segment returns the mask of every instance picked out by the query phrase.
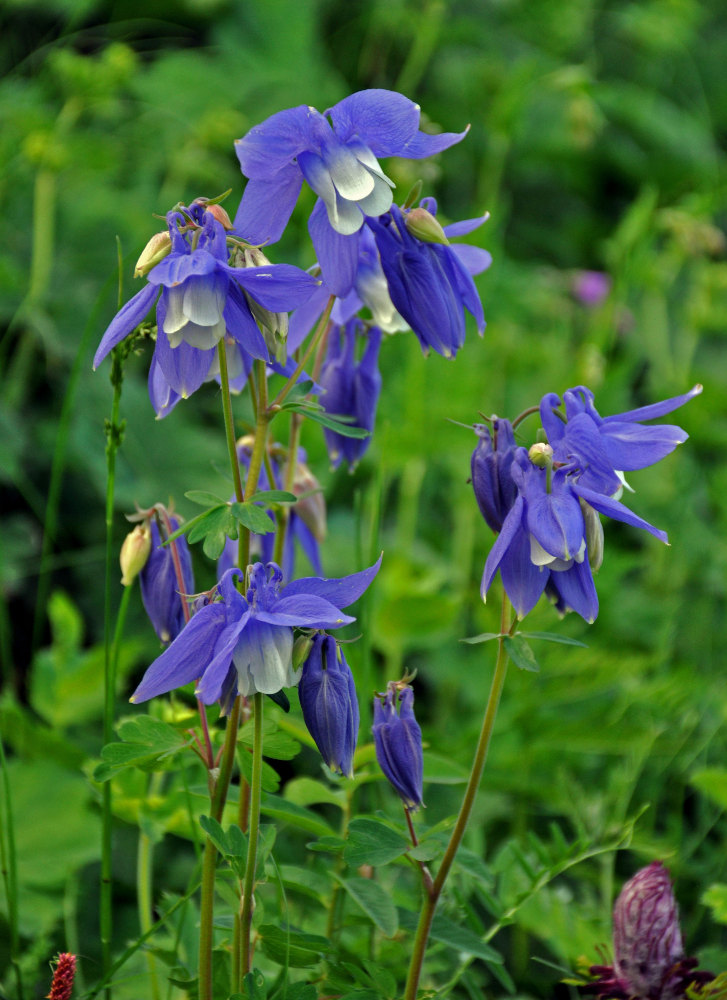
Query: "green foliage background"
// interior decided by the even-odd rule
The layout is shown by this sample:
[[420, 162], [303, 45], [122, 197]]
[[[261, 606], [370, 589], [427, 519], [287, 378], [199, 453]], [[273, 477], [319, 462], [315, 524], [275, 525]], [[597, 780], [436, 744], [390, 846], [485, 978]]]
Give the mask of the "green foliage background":
[[[581, 639], [588, 649], [541, 644], [539, 674], [511, 671], [467, 847], [490, 862], [501, 900], [514, 899], [527, 876], [512, 851], [531, 857], [527, 830], [545, 837], [555, 821], [568, 839], [607, 843], [641, 810], [629, 852], [582, 863], [533, 896], [496, 941], [522, 995], [549, 996], [561, 974], [536, 958], [568, 968], [608, 939], [613, 892], [641, 863], [663, 858], [676, 879], [687, 943], [715, 972], [727, 967], [726, 858], [725, 530], [727, 490], [725, 176], [727, 16], [717, 0], [498, 0], [416, 0], [223, 2], [7, 0], [0, 5], [0, 193], [4, 222], [0, 253], [0, 499], [0, 645], [4, 681], [0, 718], [12, 781], [19, 862], [21, 928], [41, 997], [47, 959], [61, 947], [95, 955], [93, 906], [98, 852], [96, 797], [81, 771], [100, 748], [102, 598], [105, 470], [103, 423], [111, 405], [107, 366], [91, 374], [92, 351], [118, 304], [117, 235], [123, 256], [124, 296], [130, 297], [133, 263], [171, 204], [232, 188], [231, 211], [243, 189], [232, 142], [269, 114], [302, 101], [323, 109], [356, 89], [387, 86], [416, 99], [431, 125], [451, 132], [472, 124], [468, 139], [431, 163], [393, 162], [390, 171], [402, 193], [421, 175], [447, 221], [492, 212], [476, 239], [493, 253], [493, 267], [478, 280], [489, 325], [483, 342], [472, 331], [458, 360], [423, 359], [413, 335], [391, 337], [382, 350], [384, 389], [374, 442], [356, 474], [330, 473], [317, 429], [307, 427], [304, 445], [329, 497], [330, 537], [322, 559], [328, 576], [351, 571], [362, 548], [384, 547], [385, 560], [367, 614], [378, 684], [417, 668], [418, 713], [431, 751], [467, 768], [495, 655], [488, 646], [462, 646], [459, 637], [498, 629], [496, 608], [479, 601], [479, 576], [491, 540], [466, 483], [474, 435], [446, 419], [471, 424], [480, 412], [512, 416], [547, 392], [586, 382], [604, 415], [679, 393], [699, 380], [705, 393], [677, 415], [691, 441], [657, 468], [632, 476], [634, 510], [670, 532], [670, 549], [615, 523], [606, 527], [606, 559], [597, 580], [602, 611], [592, 627], [539, 606], [528, 626]], [[121, 408], [127, 424], [116, 489], [119, 545], [127, 527], [120, 513], [172, 497], [188, 517], [185, 489], [225, 490], [225, 451], [216, 389], [209, 385], [158, 423], [146, 397], [147, 355], [129, 364]], [[136, 933], [132, 900], [137, 801], [122, 818], [118, 833], [119, 941]], [[159, 647], [139, 606], [133, 609], [123, 653], [120, 704]], [[304, 199], [273, 258], [310, 265]], [[603, 305], [587, 309], [572, 293], [581, 269], [607, 271], [613, 288]], [[186, 867], [178, 836], [165, 834], [158, 875], [180, 892]], [[433, 825], [457, 807], [457, 784], [431, 783], [423, 822]], [[483, 901], [471, 901], [465, 871], [448, 917], [480, 933]], [[488, 973], [475, 965], [459, 989], [482, 989]], [[170, 808], [150, 826], [157, 840], [174, 827]], [[396, 805], [378, 785], [373, 804], [398, 817]], [[199, 587], [213, 583], [213, 568], [198, 557]], [[380, 506], [380, 537], [368, 530]], [[290, 861], [294, 841], [276, 847]], [[0, 976], [9, 954], [0, 942]], [[317, 773], [311, 752], [303, 768]]]

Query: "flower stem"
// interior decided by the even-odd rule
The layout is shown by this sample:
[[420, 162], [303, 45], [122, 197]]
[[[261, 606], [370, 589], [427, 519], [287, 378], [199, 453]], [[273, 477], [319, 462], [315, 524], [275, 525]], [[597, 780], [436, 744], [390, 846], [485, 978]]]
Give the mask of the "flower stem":
[[[113, 553], [113, 522], [116, 456], [122, 442], [124, 427], [120, 419], [120, 403], [123, 379], [123, 366], [121, 348], [115, 348], [112, 354], [111, 380], [113, 388], [111, 417], [106, 426], [107, 487], [105, 516], [106, 530], [105, 580], [104, 589], [104, 706], [103, 727], [104, 745], [111, 741], [113, 734], [116, 652], [128, 604], [129, 587], [124, 588], [113, 640], [111, 629], [111, 600]], [[100, 890], [100, 933], [102, 953], [102, 976], [107, 977], [111, 967], [112, 911], [112, 792], [111, 781], [103, 784], [102, 803], [101, 879]], [[106, 1000], [111, 999], [111, 988], [108, 984], [104, 991]]]
[[[285, 490], [292, 493], [295, 479], [301, 428], [303, 416], [292, 412], [291, 419], [285, 479], [281, 487]], [[286, 505], [279, 511], [273, 561], [282, 566], [283, 562], [286, 535], [289, 528], [291, 510], [290, 506]]]
[[[143, 935], [150, 930], [153, 924], [153, 906], [152, 877], [153, 843], [151, 838], [140, 826], [137, 855], [137, 900], [140, 930]], [[150, 951], [147, 951], [147, 964], [151, 981], [151, 1000], [160, 1000], [160, 993], [155, 955]], [[150, 780], [147, 797], [158, 794], [161, 782], [162, 774], [154, 774]]]
[[315, 332], [293, 373], [276, 396], [270, 408], [273, 411], [277, 411], [295, 385], [305, 366], [327, 330], [331, 313], [336, 297], [332, 295], [329, 299]]
[[456, 823], [437, 874], [426, 894], [413, 944], [411, 958], [403, 1000], [416, 1000], [417, 991], [429, 935], [437, 904], [457, 852], [461, 844], [472, 810], [484, 768], [507, 670], [508, 656], [503, 639], [509, 634], [507, 623], [509, 605], [507, 597], [503, 595], [500, 635], [498, 639], [498, 653], [493, 678], [471, 771]]
[[[244, 499], [248, 501], [257, 489], [267, 444], [267, 431], [270, 420], [267, 403], [268, 398], [267, 389], [267, 375], [265, 362], [255, 361], [255, 367], [257, 386], [257, 415], [255, 437], [246, 479], [244, 494]], [[240, 526], [239, 543], [239, 560], [240, 568], [245, 569], [250, 560], [250, 529]]]
[[243, 502], [243, 491], [239, 463], [237, 458], [236, 441], [232, 408], [226, 352], [223, 337], [218, 343], [218, 353], [223, 406], [223, 412], [227, 445], [233, 479], [235, 495], [238, 502]]
[[253, 894], [255, 881], [260, 815], [262, 780], [263, 722], [263, 695], [257, 691], [254, 696], [254, 728], [250, 807], [248, 851], [244, 878], [241, 914], [242, 957], [242, 969], [240, 974], [244, 977], [251, 969], [252, 954], [251, 941], [251, 930], [253, 910]]
[[[199, 978], [199, 1000], [213, 1000], [212, 985], [213, 917], [214, 911], [214, 888], [217, 857], [217, 850], [211, 839], [207, 837], [203, 854], [200, 911]], [[235, 699], [227, 725], [224, 745], [219, 767], [219, 775], [214, 783], [211, 801], [211, 816], [219, 822], [222, 817], [233, 767], [240, 715], [240, 696]]]

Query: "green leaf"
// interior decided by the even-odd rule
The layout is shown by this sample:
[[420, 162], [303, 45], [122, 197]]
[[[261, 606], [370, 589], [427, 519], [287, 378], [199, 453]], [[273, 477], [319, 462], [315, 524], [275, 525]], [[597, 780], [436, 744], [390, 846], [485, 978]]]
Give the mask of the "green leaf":
[[508, 654], [515, 665], [520, 669], [532, 672], [538, 672], [540, 668], [529, 645], [521, 635], [505, 636], [504, 644]]
[[727, 809], [727, 769], [715, 767], [701, 769], [691, 776], [691, 783], [723, 809]]
[[[272, 720], [265, 720], [263, 739], [263, 756], [278, 760], [287, 760], [292, 759], [300, 753], [301, 747], [299, 742], [278, 728]], [[254, 728], [250, 719], [241, 729], [238, 738], [238, 743], [246, 747], [252, 747], [254, 740]]]
[[192, 490], [185, 493], [184, 496], [192, 502], [201, 506], [209, 508], [227, 504], [226, 500], [206, 491]]
[[457, 784], [466, 783], [469, 777], [469, 771], [460, 764], [450, 758], [429, 751], [425, 751], [423, 755], [424, 763], [424, 779], [425, 783], [444, 784]]
[[[262, 769], [262, 790], [269, 793], [274, 793], [279, 789], [280, 781], [279, 775], [271, 765], [263, 760]], [[238, 759], [242, 775], [250, 784], [252, 780], [252, 753], [245, 751], [238, 754]]]
[[311, 777], [303, 776], [288, 781], [285, 786], [284, 795], [287, 800], [301, 806], [306, 806], [323, 803], [335, 805], [342, 809], [346, 809], [347, 796], [345, 790], [341, 788], [333, 788]]
[[517, 635], [527, 638], [544, 640], [565, 645], [569, 645], [588, 649], [587, 644], [569, 637], [563, 636], [556, 633], [543, 632], [539, 631], [533, 631], [531, 632], [518, 632]]
[[220, 823], [212, 817], [201, 815], [199, 821], [202, 828], [207, 834], [219, 852], [224, 855], [228, 853], [227, 840]]
[[263, 975], [258, 969], [254, 969], [245, 975], [243, 980], [244, 994], [235, 994], [230, 1000], [238, 997], [242, 1000], [266, 1000], [267, 996], [267, 992]]
[[346, 847], [347, 841], [340, 837], [334, 836], [321, 836], [318, 840], [310, 842], [306, 844], [306, 849], [316, 852], [336, 853], [342, 850]]
[[196, 519], [194, 525], [188, 535], [188, 542], [193, 543], [203, 539], [203, 550], [210, 559], [216, 560], [221, 555], [228, 537], [233, 539], [237, 538], [237, 523], [229, 505], [225, 504], [218, 507], [211, 508]]
[[316, 964], [329, 948], [328, 939], [324, 937], [291, 930], [271, 924], [266, 924], [257, 928], [263, 952], [273, 961], [281, 965], [299, 968]]
[[299, 498], [293, 493], [282, 490], [266, 490], [256, 492], [247, 502], [255, 503], [258, 502], [288, 504], [293, 504], [297, 502]]
[[264, 794], [262, 801], [261, 812], [270, 818], [292, 826], [317, 836], [327, 837], [333, 834], [331, 827], [320, 817], [310, 810], [287, 801]]
[[265, 509], [250, 501], [241, 503], [237, 502], [233, 503], [230, 508], [234, 518], [255, 534], [267, 534], [275, 531], [275, 523]]
[[184, 739], [177, 730], [163, 722], [147, 716], [140, 716], [123, 720], [117, 728], [123, 742], [113, 742], [103, 747], [101, 753], [102, 763], [95, 768], [93, 775], [95, 781], [104, 782], [130, 767], [138, 767], [144, 770], [160, 769], [155, 766], [189, 746], [192, 738]]
[[393, 937], [398, 929], [398, 917], [396, 909], [392, 901], [380, 884], [369, 879], [357, 877], [348, 879], [339, 879], [340, 883], [359, 906], [386, 937]]
[[[496, 964], [503, 964], [503, 958], [498, 952], [467, 927], [455, 923], [440, 915], [435, 915], [430, 932], [430, 938], [457, 950]], [[416, 929], [418, 922], [418, 915], [410, 911], [399, 909], [399, 921], [402, 926], [411, 931]]]
[[727, 924], [727, 884], [716, 883], [708, 887], [702, 895], [701, 902], [710, 907], [713, 919], [719, 923], [723, 924]]
[[347, 421], [354, 418], [348, 418], [342, 415], [331, 415], [320, 409], [315, 409], [310, 406], [296, 403], [284, 403], [282, 407], [303, 415], [329, 429], [343, 436], [360, 439], [370, 436], [370, 432], [360, 427], [351, 426]]
[[459, 641], [468, 644], [478, 644], [493, 640], [501, 637], [501, 633], [497, 633], [485, 632], [472, 637], [463, 638]]
[[348, 840], [344, 853], [345, 860], [351, 867], [357, 868], [364, 863], [374, 866], [384, 865], [402, 855], [410, 845], [408, 839], [378, 819], [363, 817], [357, 817], [349, 823]]

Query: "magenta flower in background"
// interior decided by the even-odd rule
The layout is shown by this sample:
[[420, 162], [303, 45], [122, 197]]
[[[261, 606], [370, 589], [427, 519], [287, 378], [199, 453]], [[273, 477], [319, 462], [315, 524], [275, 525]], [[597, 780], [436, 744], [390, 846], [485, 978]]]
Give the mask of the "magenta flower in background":
[[608, 295], [611, 289], [612, 283], [610, 276], [604, 272], [588, 270], [583, 270], [576, 275], [573, 282], [573, 294], [583, 305], [589, 308], [594, 308], [601, 304]]

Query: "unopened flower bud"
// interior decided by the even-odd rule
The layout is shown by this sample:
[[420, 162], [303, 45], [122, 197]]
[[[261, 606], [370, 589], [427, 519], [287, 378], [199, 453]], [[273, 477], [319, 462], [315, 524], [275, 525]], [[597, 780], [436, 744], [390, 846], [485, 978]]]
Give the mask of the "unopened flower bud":
[[[182, 536], [165, 546], [155, 516], [150, 523], [152, 549], [149, 558], [140, 573], [141, 596], [145, 609], [161, 641], [169, 644], [179, 633], [185, 625], [185, 602], [188, 594], [194, 593], [194, 579], [190, 554], [186, 538]], [[179, 529], [180, 523], [175, 516], [166, 514], [161, 517], [164, 522], [165, 537]]]
[[168, 231], [165, 230], [154, 235], [149, 241], [144, 249], [135, 266], [134, 277], [139, 277], [145, 275], [171, 252], [171, 239]]
[[584, 519], [585, 529], [585, 537], [590, 568], [593, 572], [597, 572], [602, 565], [604, 549], [604, 536], [603, 527], [598, 512], [581, 498], [580, 504]]
[[654, 862], [641, 870], [624, 885], [614, 907], [614, 968], [616, 975], [626, 983], [629, 997], [664, 997], [673, 995], [665, 987], [668, 974], [684, 956], [677, 906], [668, 871], [660, 862]]
[[528, 456], [533, 465], [542, 468], [546, 468], [552, 464], [553, 448], [548, 444], [540, 442], [532, 445], [528, 452]]
[[308, 635], [299, 635], [296, 639], [293, 646], [292, 659], [293, 669], [297, 672], [306, 661], [313, 645], [313, 637]]
[[129, 586], [145, 565], [149, 557], [151, 549], [151, 535], [148, 523], [143, 523], [136, 526], [125, 538], [120, 551], [120, 563], [122, 574], [121, 582], [123, 586]]
[[421, 207], [415, 207], [404, 216], [406, 228], [411, 235], [423, 242], [429, 243], [450, 244], [441, 225], [433, 214]]
[[292, 486], [292, 492], [299, 497], [303, 497], [292, 507], [319, 543], [325, 540], [327, 532], [326, 505], [324, 496], [318, 481], [304, 462], [298, 461], [296, 465], [295, 476]]
[[353, 675], [333, 636], [317, 634], [313, 639], [308, 657], [303, 665], [298, 690], [304, 721], [324, 760], [331, 770], [353, 778], [353, 757], [356, 745], [359, 723], [359, 711]]
[[[262, 332], [267, 348], [279, 364], [285, 364], [287, 357], [288, 314], [284, 312], [274, 312], [262, 306], [243, 290], [251, 312]], [[270, 265], [270, 261], [258, 247], [246, 247], [237, 249], [233, 257], [233, 266], [240, 267], [264, 267]]]
[[492, 531], [499, 534], [505, 519], [516, 499], [517, 489], [511, 473], [511, 468], [515, 451], [515, 439], [512, 426], [508, 420], [492, 417], [492, 432], [486, 425], [475, 425], [474, 430], [480, 440], [471, 457], [471, 480], [476, 499], [483, 517]]
[[220, 222], [225, 230], [233, 230], [233, 225], [227, 212], [220, 204], [205, 205], [207, 211], [219, 222]]
[[[375, 698], [373, 733], [377, 760], [383, 772], [410, 812], [422, 805], [423, 759], [421, 731], [413, 712], [414, 693], [410, 686], [396, 682], [389, 682], [386, 693]], [[399, 702], [399, 712], [396, 707], [397, 697]]]

